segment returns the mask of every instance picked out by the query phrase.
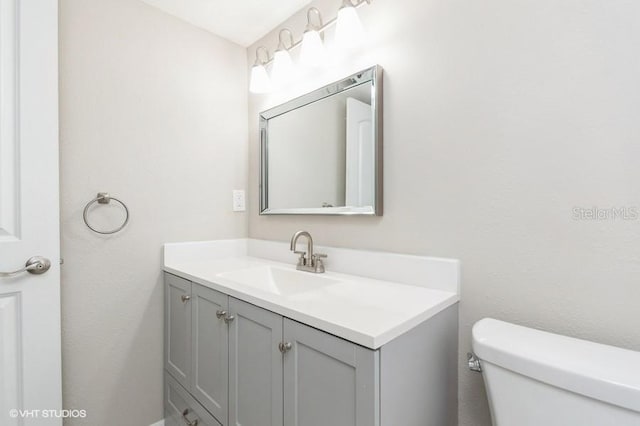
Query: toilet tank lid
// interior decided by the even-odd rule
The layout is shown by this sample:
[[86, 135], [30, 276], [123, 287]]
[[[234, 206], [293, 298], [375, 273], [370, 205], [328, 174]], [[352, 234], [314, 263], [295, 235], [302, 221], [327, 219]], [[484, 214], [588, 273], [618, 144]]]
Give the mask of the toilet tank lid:
[[633, 351], [528, 328], [493, 319], [487, 318], [476, 322], [472, 331], [474, 353], [483, 362], [490, 363], [554, 386], [635, 411], [640, 412], [640, 352]]

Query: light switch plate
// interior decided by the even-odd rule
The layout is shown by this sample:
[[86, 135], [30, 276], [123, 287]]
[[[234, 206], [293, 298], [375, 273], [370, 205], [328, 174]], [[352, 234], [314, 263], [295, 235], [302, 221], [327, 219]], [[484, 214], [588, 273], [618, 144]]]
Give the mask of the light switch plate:
[[246, 211], [245, 198], [245, 191], [243, 190], [233, 190], [233, 211]]

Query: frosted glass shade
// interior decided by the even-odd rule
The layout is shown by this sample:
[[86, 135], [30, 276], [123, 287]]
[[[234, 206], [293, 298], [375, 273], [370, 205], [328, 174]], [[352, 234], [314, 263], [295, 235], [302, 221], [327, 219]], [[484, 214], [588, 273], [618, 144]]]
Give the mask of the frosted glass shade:
[[264, 66], [257, 64], [252, 67], [251, 74], [250, 86], [249, 88], [250, 92], [258, 94], [271, 92], [271, 82], [266, 70]]
[[279, 50], [275, 52], [272, 73], [272, 82], [277, 87], [281, 87], [294, 78], [295, 70], [290, 54], [287, 50]]
[[325, 58], [325, 49], [322, 41], [319, 32], [314, 30], [309, 30], [304, 33], [302, 44], [300, 60], [303, 65], [307, 67], [316, 67], [321, 65]]
[[354, 48], [359, 46], [365, 41], [365, 33], [361, 22], [356, 11], [355, 7], [347, 6], [341, 8], [338, 13], [336, 28], [336, 43], [339, 48]]

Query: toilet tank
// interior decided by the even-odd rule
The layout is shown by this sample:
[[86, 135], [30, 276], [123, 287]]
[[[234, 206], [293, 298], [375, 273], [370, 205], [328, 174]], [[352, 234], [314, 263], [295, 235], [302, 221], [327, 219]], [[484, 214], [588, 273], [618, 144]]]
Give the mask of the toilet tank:
[[494, 426], [640, 426], [640, 352], [632, 351], [541, 331], [491, 319], [483, 319], [473, 326], [473, 352], [480, 359]]

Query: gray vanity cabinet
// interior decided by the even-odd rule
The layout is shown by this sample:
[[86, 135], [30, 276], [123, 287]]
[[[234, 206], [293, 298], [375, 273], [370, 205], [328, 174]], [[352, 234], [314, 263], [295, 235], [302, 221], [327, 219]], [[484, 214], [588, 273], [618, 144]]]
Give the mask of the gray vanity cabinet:
[[214, 426], [448, 426], [457, 424], [457, 306], [452, 306], [376, 350], [372, 350], [203, 286], [166, 273], [165, 330], [165, 408], [167, 426], [185, 425]]
[[283, 318], [279, 315], [230, 297], [229, 302], [229, 312], [236, 317], [229, 327], [229, 397], [229, 424], [235, 426], [283, 426], [283, 356], [279, 349], [283, 336]]
[[284, 341], [291, 344], [291, 348], [284, 354], [284, 426], [378, 426], [378, 390], [379, 352], [370, 350], [355, 344], [292, 320], [284, 318]]
[[165, 405], [170, 424], [180, 424], [198, 418], [201, 424], [212, 424], [204, 418], [208, 411], [222, 426], [377, 426], [377, 379], [378, 351], [373, 351], [206, 287], [166, 274], [165, 357], [167, 376]]
[[193, 396], [223, 424], [227, 424], [228, 408], [228, 395], [229, 349], [228, 342], [230, 317], [228, 313], [228, 296], [217, 291], [195, 284], [192, 287], [192, 330], [191, 353], [192, 377], [190, 389]]
[[191, 282], [173, 275], [165, 274], [165, 368], [175, 379], [179, 383], [186, 388], [190, 388], [191, 378], [191, 326], [192, 322], [191, 305]]

